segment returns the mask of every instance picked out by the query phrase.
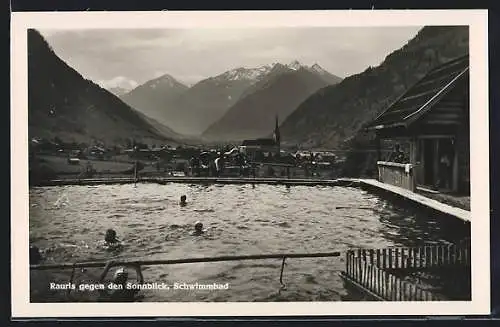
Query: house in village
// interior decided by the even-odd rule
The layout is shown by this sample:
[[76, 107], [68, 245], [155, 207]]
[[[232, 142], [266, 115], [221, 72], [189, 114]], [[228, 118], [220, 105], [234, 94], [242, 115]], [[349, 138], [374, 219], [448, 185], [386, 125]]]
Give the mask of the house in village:
[[89, 147], [82, 152], [85, 156], [85, 157], [89, 159], [102, 160], [108, 157], [109, 157], [109, 150], [105, 148], [100, 146], [95, 145]]
[[275, 157], [280, 155], [281, 147], [280, 133], [279, 129], [278, 116], [276, 116], [275, 127], [273, 133], [273, 138], [264, 138], [252, 139], [244, 140], [239, 148], [240, 152], [245, 154], [251, 161], [262, 161], [266, 160], [271, 157]]
[[[470, 193], [469, 166], [470, 158], [469, 147], [469, 57], [466, 55], [447, 62], [431, 70], [420, 80], [368, 125], [366, 129], [375, 131], [379, 146], [379, 159], [377, 163], [380, 181], [399, 186], [415, 191], [418, 187], [446, 192]], [[393, 162], [384, 158], [380, 158], [380, 145], [383, 140], [390, 140], [406, 146], [409, 151], [404, 162]]]
[[124, 150], [123, 152], [128, 155], [129, 158], [136, 160], [144, 160], [148, 161], [160, 159], [166, 159], [164, 158], [170, 159], [172, 156], [169, 150], [163, 147], [159, 148], [137, 147], [133, 148]]

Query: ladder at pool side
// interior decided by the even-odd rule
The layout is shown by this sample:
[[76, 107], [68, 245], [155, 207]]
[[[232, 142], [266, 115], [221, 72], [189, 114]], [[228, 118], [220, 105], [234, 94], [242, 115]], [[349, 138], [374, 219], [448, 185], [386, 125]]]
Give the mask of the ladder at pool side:
[[[346, 269], [340, 274], [344, 281], [353, 286], [359, 291], [372, 299], [382, 301], [432, 301], [447, 300], [444, 296], [426, 288], [420, 283], [415, 283], [404, 280], [403, 276], [413, 273], [426, 273], [442, 269], [458, 267], [463, 268], [470, 268], [470, 240], [459, 244], [447, 245], [438, 245], [415, 247], [399, 247], [380, 249], [367, 249], [347, 250], [346, 255]], [[464, 280], [470, 282], [470, 275], [465, 274]]]

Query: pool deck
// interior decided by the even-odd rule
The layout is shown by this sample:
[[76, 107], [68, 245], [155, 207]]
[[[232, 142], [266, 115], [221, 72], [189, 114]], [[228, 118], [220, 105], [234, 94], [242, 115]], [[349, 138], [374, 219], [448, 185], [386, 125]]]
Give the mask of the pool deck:
[[[267, 184], [278, 185], [301, 186], [345, 186], [359, 183], [357, 179], [348, 179], [344, 178], [338, 179], [314, 179], [310, 178], [306, 179], [282, 178], [262, 178], [222, 177], [195, 177], [175, 176], [173, 177], [142, 177], [136, 183], [156, 183], [160, 184], [175, 183], [202, 184]], [[75, 185], [90, 185], [113, 184], [131, 184], [135, 183], [134, 178], [96, 178], [94, 179], [62, 179], [46, 181], [36, 186], [52, 186]]]
[[[369, 189], [375, 192], [382, 192], [391, 194], [411, 201], [417, 204], [434, 210], [447, 215], [455, 217], [465, 222], [470, 222], [471, 218], [471, 212], [463, 209], [452, 206], [399, 187], [380, 182], [374, 179], [354, 179], [350, 178], [328, 179], [304, 179], [282, 178], [243, 178], [239, 177], [235, 178], [229, 177], [190, 177], [181, 176], [177, 177], [143, 177], [136, 183], [156, 183], [161, 184], [174, 183], [203, 184], [264, 184], [294, 186], [358, 186]], [[136, 182], [133, 178], [98, 178], [96, 179], [63, 179], [47, 181], [37, 186], [89, 185], [118, 184], [131, 184]]]
[[366, 186], [373, 189], [382, 190], [412, 201], [416, 203], [435, 210], [448, 215], [453, 216], [460, 219], [465, 222], [471, 222], [471, 212], [463, 209], [452, 206], [424, 196], [406, 189], [380, 182], [374, 179], [360, 179], [359, 182], [362, 186]]

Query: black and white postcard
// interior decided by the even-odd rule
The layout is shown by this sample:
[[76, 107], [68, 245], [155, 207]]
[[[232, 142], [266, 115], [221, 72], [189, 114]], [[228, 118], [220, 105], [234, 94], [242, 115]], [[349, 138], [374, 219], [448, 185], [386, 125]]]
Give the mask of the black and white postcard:
[[57, 12], [12, 14], [12, 295], [12, 317], [133, 316], [371, 315], [488, 314], [490, 304], [487, 10], [395, 11], [370, 11], [176, 12]]

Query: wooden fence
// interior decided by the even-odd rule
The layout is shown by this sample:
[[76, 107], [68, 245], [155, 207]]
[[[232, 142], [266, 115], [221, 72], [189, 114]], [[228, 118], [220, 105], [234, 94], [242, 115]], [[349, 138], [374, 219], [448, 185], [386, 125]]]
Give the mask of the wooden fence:
[[458, 245], [451, 244], [447, 245], [433, 245], [417, 247], [396, 247], [380, 249], [365, 249], [349, 250], [346, 256], [358, 257], [365, 261], [382, 269], [392, 269], [421, 268], [442, 267], [446, 265], [470, 265], [470, 245], [466, 243]]
[[399, 270], [406, 270], [425, 271], [435, 267], [458, 266], [470, 267], [470, 243], [466, 242], [458, 245], [440, 245], [417, 247], [399, 247], [383, 249], [367, 249], [347, 250], [346, 255], [346, 270], [341, 276], [346, 280], [378, 300], [397, 301], [432, 301], [443, 300], [442, 296], [411, 282], [402, 279], [393, 273]]

